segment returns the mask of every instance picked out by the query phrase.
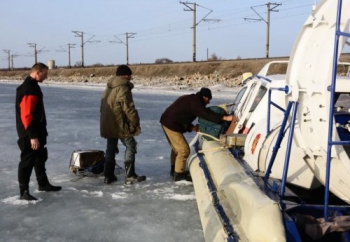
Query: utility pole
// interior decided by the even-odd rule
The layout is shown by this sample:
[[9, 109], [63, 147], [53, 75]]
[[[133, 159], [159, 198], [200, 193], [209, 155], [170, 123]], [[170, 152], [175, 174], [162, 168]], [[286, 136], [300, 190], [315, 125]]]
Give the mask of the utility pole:
[[[266, 58], [269, 58], [269, 44], [270, 26], [270, 11], [277, 12], [279, 11], [274, 9], [283, 4], [277, 3], [273, 3], [267, 2], [269, 3], [265, 4], [267, 7], [267, 20], [265, 20], [252, 6], [251, 9], [261, 18], [257, 19], [243, 18], [246, 20], [264, 21], [267, 25], [266, 36]], [[257, 7], [259, 6], [254, 6]], [[261, 4], [260, 6], [262, 6]]]
[[119, 42], [113, 41], [109, 41], [112, 43], [122, 43], [126, 45], [126, 63], [128, 66], [129, 62], [129, 46], [128, 39], [130, 38], [134, 38], [134, 35], [138, 34], [136, 33], [127, 33], [129, 32], [125, 33], [126, 37], [126, 42], [124, 42], [121, 40], [116, 36], [114, 37], [116, 38], [120, 41]]
[[127, 33], [129, 32], [125, 33], [126, 37], [126, 63], [128, 66], [129, 62], [129, 48], [128, 39], [130, 38], [134, 38], [134, 35], [136, 35], [136, 33]]
[[[185, 2], [181, 2], [180, 0], [180, 3], [185, 5], [188, 8], [183, 10], [186, 11], [193, 11], [194, 14], [193, 19], [193, 53], [192, 59], [193, 57], [193, 62], [196, 62], [196, 27], [201, 21], [205, 20], [205, 17], [206, 17], [213, 11], [209, 9], [207, 9], [211, 11], [210, 12], [202, 19], [197, 23], [196, 20], [196, 6], [200, 6], [195, 3]], [[190, 4], [194, 5], [192, 6], [194, 7], [187, 6]]]
[[68, 67], [71, 68], [71, 58], [70, 49], [72, 48], [76, 48], [74, 46], [76, 45], [74, 44], [68, 44]]
[[71, 68], [71, 57], [70, 50], [72, 47], [73, 49], [76, 44], [69, 44], [71, 43], [67, 44], [68, 46], [68, 51], [61, 46], [60, 45], [61, 50], [57, 50], [57, 52], [68, 52], [68, 67]]
[[194, 12], [193, 21], [193, 62], [196, 62], [196, 25], [197, 27], [196, 20], [196, 3], [194, 3], [193, 6], [193, 14]]
[[35, 43], [27, 43], [29, 46], [34, 48], [34, 51], [35, 63], [39, 62], [37, 60], [37, 54], [40, 53], [45, 52], [49, 52], [49, 50], [45, 50], [45, 51], [42, 50], [46, 47], [41, 48], [43, 49], [38, 50], [37, 49], [37, 44]]
[[71, 31], [77, 35], [74, 37], [81, 37], [81, 62], [82, 67], [84, 67], [84, 32], [80, 31]]
[[8, 70], [10, 70], [11, 69], [10, 64], [10, 50], [3, 50], [4, 52], [8, 54]]
[[84, 65], [84, 46], [88, 41], [89, 43], [91, 39], [95, 37], [95, 35], [91, 35], [93, 36], [85, 42], [84, 41], [84, 32], [80, 31], [71, 31], [77, 35], [74, 37], [81, 37], [81, 55], [82, 61], [81, 59], [82, 64], [81, 62], [82, 67], [86, 67]]
[[13, 60], [15, 56], [16, 55], [11, 55], [11, 68], [13, 71], [14, 65], [14, 61]]
[[15, 69], [14, 68], [14, 58], [20, 55], [11, 55], [11, 70]]
[[33, 63], [37, 63], [37, 47], [36, 49], [37, 44], [35, 43], [27, 43], [29, 46], [30, 47], [34, 48], [34, 52], [35, 62]]
[[[180, 3], [186, 6], [188, 8], [183, 10], [186, 11], [193, 11], [194, 15], [193, 16], [193, 27], [192, 25], [193, 31], [193, 35], [192, 52], [192, 56], [193, 62], [196, 62], [196, 24], [196, 5], [198, 5], [194, 2], [195, 3], [183, 2], [180, 1]], [[192, 4], [194, 6], [192, 7], [188, 6], [188, 4]]]

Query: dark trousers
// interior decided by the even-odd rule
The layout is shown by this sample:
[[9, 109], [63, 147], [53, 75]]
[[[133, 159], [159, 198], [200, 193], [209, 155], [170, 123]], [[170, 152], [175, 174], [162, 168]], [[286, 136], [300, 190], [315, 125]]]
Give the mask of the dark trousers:
[[48, 179], [46, 174], [46, 170], [45, 163], [48, 158], [48, 152], [46, 147], [44, 147], [46, 143], [46, 138], [42, 139], [39, 139], [40, 143], [40, 147], [38, 150], [34, 150], [31, 148], [30, 137], [24, 137], [18, 139], [18, 145], [21, 151], [21, 155], [20, 156], [21, 160], [18, 167], [18, 179], [19, 185], [21, 189], [28, 189], [29, 187], [30, 178], [33, 168], [34, 168], [37, 180], [39, 186], [44, 187], [48, 184]]

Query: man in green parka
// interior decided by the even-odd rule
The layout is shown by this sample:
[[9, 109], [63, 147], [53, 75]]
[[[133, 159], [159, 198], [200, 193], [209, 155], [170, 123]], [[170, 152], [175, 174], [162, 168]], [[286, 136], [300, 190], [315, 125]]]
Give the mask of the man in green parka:
[[135, 155], [137, 152], [137, 143], [133, 136], [139, 135], [141, 131], [139, 115], [135, 107], [131, 91], [134, 86], [130, 81], [132, 77], [132, 70], [126, 65], [121, 65], [117, 68], [116, 75], [110, 79], [104, 92], [101, 101], [100, 114], [100, 133], [102, 137], [107, 139], [107, 145], [105, 157], [106, 160], [104, 172], [105, 179], [104, 182], [109, 184], [118, 180], [114, 172], [116, 163], [115, 159], [115, 155], [119, 153], [118, 143], [119, 139], [126, 148], [124, 157], [125, 171], [125, 184], [132, 184], [135, 182], [140, 182], [146, 180], [146, 176], [140, 176], [135, 173]]

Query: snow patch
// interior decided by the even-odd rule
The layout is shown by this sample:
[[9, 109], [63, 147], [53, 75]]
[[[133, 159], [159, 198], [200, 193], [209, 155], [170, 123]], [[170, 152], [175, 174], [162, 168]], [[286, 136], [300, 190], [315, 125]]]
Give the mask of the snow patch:
[[84, 194], [90, 195], [96, 197], [103, 197], [103, 192], [101, 191], [93, 191], [81, 190], [80, 192]]
[[183, 195], [185, 194], [168, 194], [163, 198], [171, 200], [186, 201], [191, 200], [195, 200], [195, 195], [193, 194]]
[[127, 196], [127, 193], [123, 192], [119, 192], [115, 193], [112, 193], [111, 195], [113, 199], [123, 199], [127, 198], [128, 194]]
[[14, 197], [9, 197], [1, 200], [1, 202], [8, 204], [17, 205], [22, 205], [35, 204], [42, 201], [41, 197], [40, 199], [39, 197], [38, 200], [30, 201], [25, 200], [21, 200], [20, 201], [19, 196], [12, 196]]

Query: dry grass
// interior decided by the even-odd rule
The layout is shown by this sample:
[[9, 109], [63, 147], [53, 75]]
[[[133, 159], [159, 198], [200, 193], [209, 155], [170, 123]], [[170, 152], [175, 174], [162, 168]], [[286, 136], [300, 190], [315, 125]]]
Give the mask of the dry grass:
[[[188, 78], [201, 78], [201, 77], [214, 79], [220, 76], [220, 80], [239, 78], [244, 72], [251, 72], [256, 75], [264, 65], [269, 62], [275, 60], [287, 60], [287, 58], [270, 58], [268, 59], [247, 59], [224, 61], [201, 62], [191, 63], [156, 64], [150, 64], [130, 65], [131, 68], [135, 77], [150, 79], [172, 78], [174, 80], [180, 80]], [[65, 69], [55, 69], [49, 71], [49, 79], [56, 80], [66, 79], [70, 81], [83, 81], [93, 77], [99, 81], [104, 81], [109, 77], [115, 75], [116, 66], [111, 67], [93, 67]], [[21, 80], [28, 76], [29, 70], [18, 70], [8, 71], [0, 70], [0, 78], [4, 79]], [[273, 65], [270, 74], [280, 74], [286, 72], [286, 64], [282, 65]], [[348, 54], [342, 55], [340, 60], [344, 62], [350, 62], [350, 55]], [[347, 67], [339, 68], [340, 72], [347, 73]]]
[[[218, 74], [222, 76], [235, 77], [240, 75], [245, 72], [250, 72], [257, 73], [262, 67], [266, 63], [274, 59], [261, 59], [257, 60], [241, 60], [223, 61], [207, 62], [185, 63], [161, 64], [137, 65], [130, 65], [134, 75], [141, 77], [168, 77], [179, 76], [177, 77], [192, 75], [198, 73], [203, 75]], [[51, 77], [63, 76], [67, 77], [76, 76], [85, 76], [87, 77], [91, 75], [100, 76], [110, 76], [115, 74], [116, 67], [88, 67], [86, 68], [58, 69], [50, 70], [49, 75]], [[21, 79], [28, 75], [29, 70], [22, 70], [4, 71], [0, 71], [0, 76], [5, 77], [19, 77]]]

